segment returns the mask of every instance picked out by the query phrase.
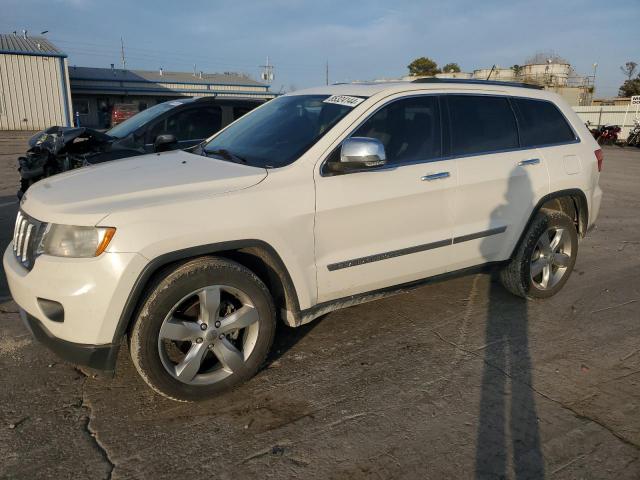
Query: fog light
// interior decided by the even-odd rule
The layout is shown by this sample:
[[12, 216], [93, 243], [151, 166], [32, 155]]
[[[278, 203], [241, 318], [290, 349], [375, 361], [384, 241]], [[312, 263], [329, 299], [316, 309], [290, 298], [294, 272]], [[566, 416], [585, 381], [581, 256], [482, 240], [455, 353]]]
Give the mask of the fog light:
[[52, 321], [61, 323], [64, 322], [64, 309], [62, 305], [58, 302], [46, 299], [41, 298], [37, 298], [38, 304], [41, 310], [48, 319]]

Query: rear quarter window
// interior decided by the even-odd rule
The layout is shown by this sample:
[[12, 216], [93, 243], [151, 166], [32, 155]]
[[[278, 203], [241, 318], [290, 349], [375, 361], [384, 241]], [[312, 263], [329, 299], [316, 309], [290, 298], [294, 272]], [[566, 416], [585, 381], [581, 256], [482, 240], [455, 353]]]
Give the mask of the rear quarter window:
[[564, 116], [554, 104], [547, 101], [517, 98], [512, 100], [518, 120], [520, 135], [520, 139], [522, 147], [529, 147], [572, 142], [576, 139], [575, 135]]
[[510, 149], [518, 147], [518, 133], [515, 116], [507, 98], [477, 95], [446, 95], [450, 120], [451, 155], [464, 155], [479, 154]]

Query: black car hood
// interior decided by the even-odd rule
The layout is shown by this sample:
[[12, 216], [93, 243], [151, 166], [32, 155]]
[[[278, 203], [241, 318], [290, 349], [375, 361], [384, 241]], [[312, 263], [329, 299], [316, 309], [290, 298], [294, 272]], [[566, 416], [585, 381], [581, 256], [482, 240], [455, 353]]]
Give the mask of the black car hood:
[[27, 142], [31, 150], [46, 150], [55, 155], [68, 145], [78, 139], [85, 139], [95, 145], [99, 145], [112, 142], [117, 139], [101, 132], [93, 129], [82, 127], [70, 127], [54, 126], [37, 133]]

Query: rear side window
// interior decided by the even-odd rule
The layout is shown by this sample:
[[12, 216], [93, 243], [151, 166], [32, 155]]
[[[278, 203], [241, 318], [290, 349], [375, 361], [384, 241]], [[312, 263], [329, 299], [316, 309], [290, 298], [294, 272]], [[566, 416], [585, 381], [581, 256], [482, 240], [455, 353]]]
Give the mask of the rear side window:
[[178, 141], [185, 140], [198, 140], [206, 138], [220, 130], [221, 126], [221, 108], [217, 106], [198, 108], [184, 110], [174, 116], [170, 116], [167, 120], [167, 130], [176, 135]]
[[240, 106], [238, 107], [234, 107], [233, 110], [233, 119], [235, 120], [243, 116], [254, 108], [250, 107], [244, 107]]
[[379, 139], [384, 146], [388, 163], [429, 160], [441, 156], [441, 140], [440, 119], [438, 99], [436, 96], [424, 96], [397, 100], [382, 108], [360, 126], [351, 136], [356, 137], [367, 137]]
[[449, 108], [451, 155], [462, 155], [479, 154], [519, 147], [517, 126], [515, 116], [507, 98], [475, 95], [445, 95]]
[[536, 146], [570, 142], [575, 140], [575, 135], [562, 114], [552, 102], [518, 98], [513, 100], [519, 124], [521, 143], [523, 147], [531, 147]]
[[149, 142], [152, 143], [157, 136], [161, 134], [171, 134], [175, 135], [178, 141], [199, 140], [206, 138], [221, 129], [221, 107], [215, 106], [208, 107], [184, 109], [172, 114], [155, 124], [148, 132]]

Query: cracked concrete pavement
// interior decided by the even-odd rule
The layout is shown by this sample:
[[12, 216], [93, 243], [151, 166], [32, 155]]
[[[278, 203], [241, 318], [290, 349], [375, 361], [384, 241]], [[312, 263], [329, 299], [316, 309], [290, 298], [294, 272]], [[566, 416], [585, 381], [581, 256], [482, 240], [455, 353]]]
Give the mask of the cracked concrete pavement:
[[[636, 479], [640, 477], [640, 181], [640, 150], [607, 148], [602, 181], [605, 197], [597, 228], [581, 243], [576, 270], [562, 292], [550, 300], [525, 302], [509, 295], [485, 273], [426, 286], [402, 295], [329, 314], [321, 320], [297, 330], [281, 328], [267, 366], [252, 381], [234, 391], [200, 404], [178, 404], [155, 395], [138, 377], [123, 347], [115, 379], [95, 376], [63, 363], [31, 338], [18, 319], [17, 306], [9, 299], [3, 277], [0, 284], [0, 347], [0, 478], [173, 478], [178, 474], [226, 478], [553, 478]], [[0, 245], [7, 245], [17, 204], [0, 207]], [[3, 182], [0, 197], [10, 202], [16, 186], [3, 175], [15, 175], [5, 164], [16, 157], [0, 155]], [[0, 149], [24, 141], [18, 134], [14, 140], [0, 141]]]

